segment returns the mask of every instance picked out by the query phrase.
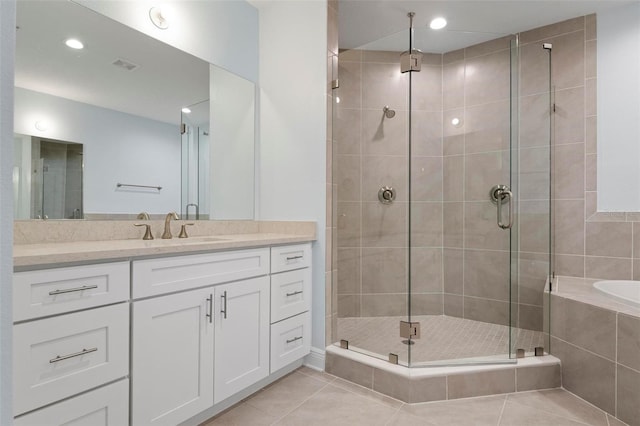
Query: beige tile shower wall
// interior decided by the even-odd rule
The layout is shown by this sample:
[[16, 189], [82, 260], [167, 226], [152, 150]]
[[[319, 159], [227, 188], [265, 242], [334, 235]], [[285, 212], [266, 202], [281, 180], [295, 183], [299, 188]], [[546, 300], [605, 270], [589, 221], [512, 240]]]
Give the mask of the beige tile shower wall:
[[[509, 233], [499, 228], [496, 222], [496, 206], [489, 201], [489, 191], [495, 184], [510, 184], [510, 36], [444, 54], [443, 59], [443, 101], [444, 161], [443, 202], [444, 230], [444, 314], [488, 322], [502, 324], [509, 324], [509, 296], [518, 302], [518, 287], [514, 285], [511, 294], [509, 286], [510, 244]], [[518, 305], [521, 318], [514, 316], [515, 324], [523, 328], [541, 329], [542, 286], [539, 299], [535, 298], [525, 307]], [[454, 118], [460, 120], [456, 126], [453, 122]], [[543, 286], [545, 274], [540, 278]]]
[[325, 299], [325, 344], [328, 345], [334, 342], [334, 338], [337, 334], [337, 266], [334, 262], [335, 256], [336, 226], [334, 212], [336, 205], [334, 198], [337, 192], [333, 180], [333, 107], [334, 103], [332, 81], [337, 78], [338, 48], [338, 0], [328, 0], [327, 55], [327, 138], [326, 191], [327, 195], [326, 202], [326, 248]]
[[[409, 219], [411, 215], [412, 274], [412, 294], [417, 295], [412, 306], [412, 314], [443, 314], [442, 283], [443, 206], [442, 199], [443, 170], [442, 145], [442, 70], [441, 55], [425, 55], [421, 73], [413, 73], [413, 127], [411, 192], [413, 201], [409, 207], [408, 120], [408, 74], [400, 74], [399, 52], [349, 50], [339, 54], [340, 88], [335, 92], [340, 99], [334, 118], [334, 176], [337, 204], [337, 268], [338, 312], [341, 317], [366, 316], [400, 316], [407, 315]], [[391, 205], [382, 205], [376, 196], [381, 186], [392, 186], [397, 192], [397, 198]], [[385, 105], [396, 111], [395, 117], [387, 119], [382, 111]]]

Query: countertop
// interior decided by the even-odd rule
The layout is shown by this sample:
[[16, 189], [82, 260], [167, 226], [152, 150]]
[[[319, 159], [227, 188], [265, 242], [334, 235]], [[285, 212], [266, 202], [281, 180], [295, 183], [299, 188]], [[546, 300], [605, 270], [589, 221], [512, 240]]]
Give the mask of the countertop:
[[[631, 316], [640, 317], [640, 308], [632, 302], [626, 301], [607, 294], [597, 289], [592, 285], [601, 279], [580, 278], [563, 276], [556, 276], [553, 282], [553, 289], [551, 293], [553, 295], [574, 300], [596, 306], [616, 312], [620, 312]], [[548, 293], [547, 288], [544, 293]]]
[[250, 234], [240, 234], [218, 235], [191, 237], [184, 239], [175, 238], [167, 240], [157, 239], [147, 241], [138, 239], [63, 242], [13, 245], [14, 270], [24, 270], [42, 266], [49, 266], [63, 264], [84, 263], [90, 261], [108, 261], [123, 260], [141, 257], [192, 254], [200, 252], [225, 250], [309, 242], [316, 240], [315, 234], [255, 233]]

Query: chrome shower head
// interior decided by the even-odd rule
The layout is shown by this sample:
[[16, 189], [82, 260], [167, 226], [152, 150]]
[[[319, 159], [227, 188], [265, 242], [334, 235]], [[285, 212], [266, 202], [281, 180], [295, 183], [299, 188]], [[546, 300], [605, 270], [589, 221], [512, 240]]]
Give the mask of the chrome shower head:
[[384, 114], [387, 118], [392, 118], [394, 117], [396, 113], [395, 110], [390, 109], [390, 107], [388, 106], [384, 106], [383, 110]]

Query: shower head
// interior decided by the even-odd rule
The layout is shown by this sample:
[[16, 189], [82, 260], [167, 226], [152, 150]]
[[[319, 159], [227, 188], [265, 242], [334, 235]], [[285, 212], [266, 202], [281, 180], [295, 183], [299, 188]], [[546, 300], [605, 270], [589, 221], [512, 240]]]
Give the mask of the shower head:
[[390, 109], [390, 107], [388, 106], [384, 106], [383, 110], [384, 114], [387, 118], [392, 118], [394, 117], [396, 113], [395, 110]]

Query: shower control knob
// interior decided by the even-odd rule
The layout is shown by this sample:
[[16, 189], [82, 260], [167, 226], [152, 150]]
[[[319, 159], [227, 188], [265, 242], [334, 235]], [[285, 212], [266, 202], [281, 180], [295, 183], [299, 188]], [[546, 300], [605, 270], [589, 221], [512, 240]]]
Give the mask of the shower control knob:
[[389, 204], [393, 202], [395, 200], [396, 196], [396, 192], [393, 188], [388, 186], [384, 186], [379, 189], [378, 196], [379, 201], [384, 204]]

